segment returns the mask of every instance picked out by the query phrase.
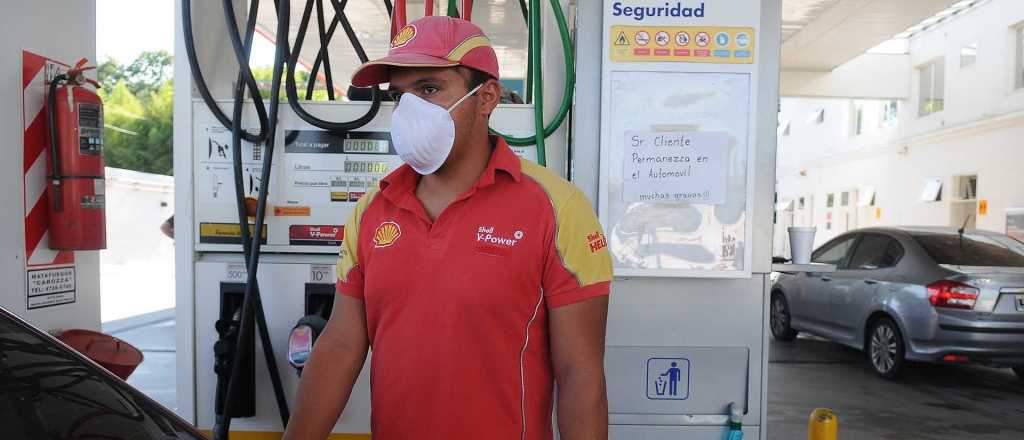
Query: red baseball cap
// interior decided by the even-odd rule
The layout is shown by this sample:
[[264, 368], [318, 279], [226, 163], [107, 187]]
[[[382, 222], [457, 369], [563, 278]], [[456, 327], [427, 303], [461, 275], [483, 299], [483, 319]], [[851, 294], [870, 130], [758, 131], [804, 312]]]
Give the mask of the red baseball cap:
[[444, 16], [427, 16], [414, 21], [400, 30], [392, 40], [389, 52], [385, 57], [365, 63], [356, 70], [352, 78], [352, 85], [359, 87], [368, 87], [389, 82], [390, 66], [407, 67], [442, 67], [463, 66], [483, 72], [495, 78], [499, 78], [497, 57], [488, 38], [478, 26], [466, 20]]

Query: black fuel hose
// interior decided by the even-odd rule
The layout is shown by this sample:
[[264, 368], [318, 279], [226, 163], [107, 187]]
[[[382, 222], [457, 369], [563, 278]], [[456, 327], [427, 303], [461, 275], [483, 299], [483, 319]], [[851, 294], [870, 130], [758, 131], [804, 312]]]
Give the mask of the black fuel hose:
[[[265, 152], [258, 195], [256, 219], [252, 238], [248, 237], [248, 217], [244, 199], [244, 186], [241, 179], [242, 169], [241, 142], [243, 137], [241, 115], [244, 102], [244, 90], [240, 85], [236, 85], [232, 123], [233, 158], [235, 179], [236, 201], [239, 213], [240, 231], [247, 267], [247, 277], [236, 346], [238, 351], [247, 350], [254, 342], [250, 337], [254, 318], [259, 331], [267, 366], [283, 427], [287, 426], [290, 415], [270, 339], [256, 278], [266, 207], [278, 114], [280, 81], [283, 64], [283, 47], [279, 46], [275, 54], [265, 148]], [[248, 63], [258, 5], [251, 5], [246, 38], [244, 44], [234, 19], [235, 15], [232, 0], [223, 0], [226, 25], [240, 71], [246, 83], [256, 83]], [[214, 427], [214, 439], [227, 439], [230, 428], [232, 409], [241, 386], [242, 362], [232, 362], [230, 375], [228, 379], [222, 413]], [[286, 35], [288, 22], [286, 15], [283, 20], [279, 20], [278, 35]], [[279, 12], [288, 10], [288, 0], [279, 4]], [[281, 34], [283, 25], [285, 34]]]
[[[189, 61], [190, 71], [193, 81], [204, 102], [219, 122], [226, 127], [230, 127], [233, 123], [219, 106], [210, 91], [203, 75], [195, 49], [194, 35], [192, 25], [191, 0], [181, 0], [182, 16], [182, 26], [186, 55]], [[259, 92], [258, 85], [255, 81], [244, 81], [252, 96], [258, 118], [260, 129], [257, 134], [243, 133], [243, 137], [247, 142], [258, 143], [266, 139], [267, 133], [267, 116], [265, 106]], [[241, 84], [243, 80], [240, 74], [238, 80]]]
[[[321, 59], [324, 67], [325, 85], [327, 92], [328, 100], [335, 101], [335, 95], [332, 71], [330, 67], [329, 50], [329, 40], [327, 36], [324, 18], [324, 11], [323, 0], [316, 0], [317, 24], [320, 46], [320, 50], [318, 53], [317, 58]], [[315, 85], [316, 74], [311, 72], [309, 80], [309, 85]], [[307, 87], [307, 99], [310, 99], [310, 89]], [[337, 17], [331, 20], [334, 21]]]
[[[307, 0], [295, 40], [294, 47], [291, 48], [285, 78], [285, 89], [289, 104], [298, 117], [313, 126], [332, 132], [346, 132], [364, 126], [374, 118], [379, 110], [382, 93], [375, 87], [370, 108], [364, 115], [351, 121], [341, 122], [334, 122], [321, 119], [307, 112], [302, 106], [298, 97], [295, 76], [295, 70], [314, 6], [314, 0]], [[344, 13], [343, 5], [333, 0], [332, 4], [335, 8], [338, 17], [361, 61], [366, 62], [365, 53]], [[283, 41], [279, 38], [278, 44], [282, 45]]]

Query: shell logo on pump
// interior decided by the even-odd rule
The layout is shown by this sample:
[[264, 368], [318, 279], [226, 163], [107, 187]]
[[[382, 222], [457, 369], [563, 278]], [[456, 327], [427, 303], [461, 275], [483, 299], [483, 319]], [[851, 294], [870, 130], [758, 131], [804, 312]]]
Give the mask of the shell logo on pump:
[[401, 30], [397, 33], [392, 41], [391, 47], [392, 49], [397, 48], [404, 46], [415, 37], [416, 33], [416, 27], [412, 25], [407, 25]]
[[387, 247], [393, 244], [401, 235], [401, 230], [399, 225], [394, 222], [385, 222], [378, 226], [374, 234], [373, 239], [374, 246], [377, 248]]

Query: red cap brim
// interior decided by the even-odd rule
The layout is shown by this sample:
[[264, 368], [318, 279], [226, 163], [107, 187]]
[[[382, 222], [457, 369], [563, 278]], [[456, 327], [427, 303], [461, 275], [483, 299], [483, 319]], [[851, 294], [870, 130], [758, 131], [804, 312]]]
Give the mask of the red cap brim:
[[415, 53], [403, 53], [386, 56], [377, 60], [368, 62], [359, 67], [353, 74], [351, 82], [354, 87], [369, 87], [389, 82], [389, 67], [450, 67], [459, 65], [460, 63], [438, 57]]

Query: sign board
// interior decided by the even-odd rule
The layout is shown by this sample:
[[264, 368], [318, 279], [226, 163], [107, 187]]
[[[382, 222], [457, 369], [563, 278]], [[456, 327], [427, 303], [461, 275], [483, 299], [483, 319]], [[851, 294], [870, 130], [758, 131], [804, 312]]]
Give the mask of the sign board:
[[72, 303], [76, 301], [76, 271], [74, 266], [63, 266], [61, 267], [51, 267], [40, 269], [29, 269], [26, 273], [27, 308], [30, 310]]
[[750, 277], [750, 273], [754, 155], [759, 62], [756, 55], [761, 7], [735, 0], [708, 2], [620, 1], [605, 0], [602, 70], [601, 172], [599, 200], [600, 217], [607, 232], [616, 276]]

